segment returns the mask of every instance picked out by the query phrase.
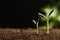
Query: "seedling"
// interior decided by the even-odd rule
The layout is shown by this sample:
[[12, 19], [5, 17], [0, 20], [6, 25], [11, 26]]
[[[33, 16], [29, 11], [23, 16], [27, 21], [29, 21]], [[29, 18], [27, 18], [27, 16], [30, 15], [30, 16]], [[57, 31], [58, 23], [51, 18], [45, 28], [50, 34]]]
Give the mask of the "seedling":
[[37, 34], [39, 34], [38, 28], [39, 20], [37, 22], [34, 20], [32, 20], [36, 26]]
[[55, 9], [51, 10], [52, 11], [48, 14], [46, 14], [46, 16], [40, 13], [37, 14], [41, 16], [45, 18], [46, 18], [47, 24], [47, 34], [49, 34], [49, 22], [50, 16], [54, 10]]

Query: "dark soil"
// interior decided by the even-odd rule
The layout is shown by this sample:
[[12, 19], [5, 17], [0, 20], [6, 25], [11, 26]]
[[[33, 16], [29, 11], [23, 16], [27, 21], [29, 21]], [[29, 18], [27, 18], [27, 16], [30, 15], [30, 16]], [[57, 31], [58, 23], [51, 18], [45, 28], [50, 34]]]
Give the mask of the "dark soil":
[[50, 34], [48, 35], [46, 35], [46, 30], [42, 30], [42, 29], [39, 30], [39, 34], [37, 36], [36, 31], [36, 29], [28, 28], [29, 29], [24, 29], [12, 28], [0, 28], [0, 40], [60, 40], [60, 29], [52, 29], [50, 30]]

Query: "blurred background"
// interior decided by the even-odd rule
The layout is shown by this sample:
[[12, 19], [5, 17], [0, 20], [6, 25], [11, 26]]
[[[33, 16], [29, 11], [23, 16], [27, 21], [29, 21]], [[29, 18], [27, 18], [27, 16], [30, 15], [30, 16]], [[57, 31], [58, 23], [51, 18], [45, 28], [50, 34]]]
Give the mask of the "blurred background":
[[[43, 13], [41, 14], [46, 15], [46, 13], [49, 13], [53, 8], [54, 10], [55, 11], [51, 14], [50, 19], [50, 26], [56, 28], [60, 28], [60, 0], [22, 0], [18, 1], [14, 0], [8, 0], [8, 13], [1, 14], [0, 21], [1, 19], [0, 23], [0, 27], [3, 28], [7, 28], [5, 27], [9, 28], [7, 27], [12, 28], [26, 28], [30, 27], [35, 28], [35, 25], [32, 21], [33, 19], [37, 21], [38, 17], [37, 13]], [[39, 22], [39, 26], [45, 26], [46, 24], [45, 20], [42, 20], [42, 18]]]

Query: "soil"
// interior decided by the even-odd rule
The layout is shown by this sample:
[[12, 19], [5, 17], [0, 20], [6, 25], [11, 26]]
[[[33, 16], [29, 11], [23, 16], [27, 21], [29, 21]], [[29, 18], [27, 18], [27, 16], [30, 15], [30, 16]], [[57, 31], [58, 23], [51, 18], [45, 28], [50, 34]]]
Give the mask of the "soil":
[[29, 28], [25, 29], [12, 28], [0, 28], [0, 40], [60, 40], [60, 29], [52, 29], [50, 30], [50, 34], [48, 35], [46, 34], [46, 30], [40, 29], [39, 30], [39, 34], [37, 36], [36, 31], [36, 29]]

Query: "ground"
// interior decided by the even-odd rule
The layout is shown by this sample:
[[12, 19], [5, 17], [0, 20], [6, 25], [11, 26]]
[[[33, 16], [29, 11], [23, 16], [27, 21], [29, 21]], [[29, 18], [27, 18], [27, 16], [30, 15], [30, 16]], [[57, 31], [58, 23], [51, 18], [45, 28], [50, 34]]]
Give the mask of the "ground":
[[29, 28], [25, 29], [17, 28], [0, 28], [0, 40], [60, 40], [60, 29], [50, 29], [50, 34], [48, 35], [46, 35], [46, 30], [40, 29], [39, 30], [39, 34], [37, 36], [36, 31], [36, 29]]

